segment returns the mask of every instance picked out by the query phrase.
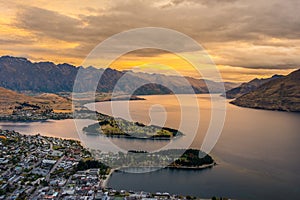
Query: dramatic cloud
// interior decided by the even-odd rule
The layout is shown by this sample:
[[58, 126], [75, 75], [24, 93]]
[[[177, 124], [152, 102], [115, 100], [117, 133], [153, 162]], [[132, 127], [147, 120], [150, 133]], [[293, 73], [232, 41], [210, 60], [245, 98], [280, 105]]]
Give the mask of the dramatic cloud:
[[[42, 1], [31, 1], [26, 5], [17, 1], [13, 1], [2, 4], [0, 27], [5, 31], [0, 35], [4, 38], [0, 40], [3, 52], [31, 55], [33, 57], [40, 57], [62, 61], [72, 61], [78, 64], [97, 44], [116, 33], [134, 28], [153, 26], [169, 28], [185, 33], [204, 46], [218, 65], [247, 68], [266, 69], [288, 69], [299, 68], [300, 62], [298, 55], [300, 55], [300, 2], [296, 0], [251, 0], [181, 0], [145, 1], [139, 0], [96, 1], [85, 2], [77, 0], [71, 1], [67, 0], [61, 3]], [[149, 56], [156, 56], [160, 53], [152, 50], [136, 52], [137, 59]], [[48, 56], [45, 47], [49, 50]], [[36, 52], [40, 49], [41, 53]]]

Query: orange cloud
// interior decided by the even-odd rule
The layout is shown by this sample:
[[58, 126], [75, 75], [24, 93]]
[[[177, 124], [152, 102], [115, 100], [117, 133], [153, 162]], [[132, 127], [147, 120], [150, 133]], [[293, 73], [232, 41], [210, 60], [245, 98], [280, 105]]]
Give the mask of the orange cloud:
[[[262, 1], [258, 0], [250, 1], [233, 0], [218, 3], [191, 0], [179, 1], [123, 1], [119, 0], [113, 1], [105, 0], [100, 2], [96, 0], [85, 1], [79, 0], [52, 1], [46, 0], [30, 0], [24, 1], [13, 0], [0, 2], [0, 30], [1, 55], [7, 54], [17, 56], [25, 56], [34, 61], [48, 60], [58, 63], [67, 62], [76, 65], [81, 65], [85, 58], [94, 47], [105, 39], [117, 33], [133, 28], [151, 26], [170, 28], [184, 33], [204, 45], [221, 72], [225, 81], [247, 81], [256, 77], [267, 77], [276, 73], [281, 74], [286, 74], [300, 66], [299, 56], [300, 52], [300, 30], [296, 19], [299, 15], [300, 5], [291, 0], [284, 1], [272, 0], [278, 2], [270, 4], [270, 0]], [[155, 73], [174, 74], [167, 66], [184, 75], [199, 78], [199, 74], [187, 61], [165, 52], [154, 55], [140, 54], [129, 54], [120, 58], [113, 63], [111, 67], [121, 70], [133, 69], [138, 71], [145, 70]], [[97, 61], [93, 64], [102, 67]]]

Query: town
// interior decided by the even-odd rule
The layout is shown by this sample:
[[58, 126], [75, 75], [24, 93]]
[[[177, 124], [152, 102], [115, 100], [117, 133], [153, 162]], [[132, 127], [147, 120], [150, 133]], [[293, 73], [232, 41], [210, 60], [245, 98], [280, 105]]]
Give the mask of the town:
[[62, 111], [57, 112], [52, 109], [42, 109], [34, 105], [31, 105], [27, 103], [22, 103], [22, 106], [16, 107], [13, 109], [12, 113], [5, 113], [7, 114], [0, 113], [0, 121], [13, 121], [18, 122], [27, 121], [38, 121], [55, 120], [74, 119], [72, 118], [83, 119], [91, 119], [96, 120], [97, 118], [101, 119], [107, 116], [97, 112], [91, 111], [86, 108], [87, 107], [81, 106], [78, 108], [76, 108], [76, 112], [60, 112]]
[[[0, 199], [61, 199], [69, 200], [82, 199], [146, 199], [191, 199], [196, 197], [173, 195], [166, 192], [159, 192], [155, 193], [126, 191], [122, 190], [118, 191], [111, 188], [107, 188], [107, 180], [113, 170], [106, 165], [94, 159], [91, 152], [84, 148], [79, 141], [56, 138], [37, 135], [23, 135], [14, 131], [0, 130]], [[100, 154], [107, 159], [110, 154]], [[117, 154], [113, 154], [112, 158], [115, 158]]]

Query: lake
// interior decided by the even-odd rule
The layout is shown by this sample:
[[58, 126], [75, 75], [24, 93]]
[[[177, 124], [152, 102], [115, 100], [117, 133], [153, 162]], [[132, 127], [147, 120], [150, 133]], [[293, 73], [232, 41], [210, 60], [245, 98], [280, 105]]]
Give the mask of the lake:
[[[211, 154], [218, 164], [214, 168], [200, 171], [186, 170], [163, 169], [153, 172], [136, 174], [120, 172], [114, 172], [107, 186], [120, 189], [155, 192], [168, 192], [178, 194], [204, 197], [221, 196], [242, 199], [297, 199], [300, 195], [300, 174], [299, 170], [300, 160], [298, 153], [300, 145], [300, 114], [283, 112], [259, 110], [238, 107], [227, 103], [225, 124], [221, 135]], [[113, 103], [118, 116], [148, 124], [164, 124], [169, 127], [178, 129], [181, 121], [182, 107], [186, 111], [198, 109], [200, 113], [200, 121], [195, 137], [188, 130], [184, 132], [185, 136], [174, 141], [146, 141], [111, 138], [83, 134], [81, 128], [94, 122], [90, 120], [78, 120], [75, 126], [74, 120], [69, 120], [42, 122], [21, 123], [1, 122], [0, 129], [13, 129], [25, 134], [40, 133], [44, 135], [67, 138], [80, 139], [85, 146], [114, 151], [119, 150], [138, 149], [152, 151], [168, 146], [185, 147], [188, 143], [191, 148], [200, 148], [211, 117], [210, 95], [181, 95], [186, 99], [184, 105], [179, 106], [178, 101], [173, 95], [155, 95], [153, 96], [143, 96], [146, 101], [133, 101], [129, 102], [130, 116], [122, 109], [126, 106], [126, 102], [108, 102], [96, 103], [96, 110], [106, 114], [112, 114], [111, 103]], [[194, 128], [195, 120], [192, 116], [185, 115], [188, 120], [186, 125]], [[220, 101], [222, 97], [213, 94], [213, 101]], [[200, 106], [190, 103], [195, 101], [194, 97]], [[88, 104], [88, 108], [92, 108], [94, 104]]]

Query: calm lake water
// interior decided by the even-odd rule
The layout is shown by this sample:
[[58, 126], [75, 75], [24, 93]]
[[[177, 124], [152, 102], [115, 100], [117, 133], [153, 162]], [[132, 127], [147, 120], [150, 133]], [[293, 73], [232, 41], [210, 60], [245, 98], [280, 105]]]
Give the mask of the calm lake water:
[[[258, 110], [238, 107], [227, 103], [226, 119], [223, 131], [216, 145], [211, 153], [218, 165], [211, 169], [198, 171], [164, 169], [152, 172], [136, 174], [120, 172], [114, 172], [108, 184], [112, 188], [154, 192], [168, 192], [177, 194], [199, 196], [203, 197], [220, 196], [242, 199], [299, 199], [300, 193], [300, 157], [298, 153], [300, 145], [300, 114], [283, 112]], [[90, 120], [78, 120], [75, 127], [74, 120], [22, 123], [0, 122], [0, 129], [13, 129], [25, 134], [33, 134], [40, 133], [44, 135], [67, 138], [80, 139], [88, 147], [114, 151], [119, 150], [138, 149], [152, 151], [169, 146], [169, 141], [149, 141], [118, 139], [110, 139], [102, 137], [83, 134], [81, 128], [94, 122]], [[147, 101], [131, 101], [129, 105], [131, 117], [123, 110], [126, 106], [126, 102], [112, 102], [116, 108], [113, 112], [124, 118], [145, 123], [158, 124], [165, 120], [166, 126], [178, 129], [181, 121], [181, 110], [177, 100], [174, 95], [165, 95], [161, 96], [144, 96]], [[185, 136], [170, 143], [179, 148], [191, 143], [191, 147], [200, 148], [211, 117], [211, 107], [209, 95], [200, 95], [196, 97], [188, 95], [182, 95], [185, 100], [183, 106], [185, 111], [199, 109], [201, 117], [196, 137], [193, 138], [192, 132], [185, 131]], [[112, 114], [111, 102], [96, 103], [96, 109], [107, 114]], [[193, 128], [195, 118], [185, 115], [189, 120]], [[222, 98], [213, 94], [213, 101], [219, 102]], [[190, 103], [196, 100], [191, 98], [196, 98], [200, 108]], [[92, 108], [94, 104], [89, 104], [88, 107]]]

